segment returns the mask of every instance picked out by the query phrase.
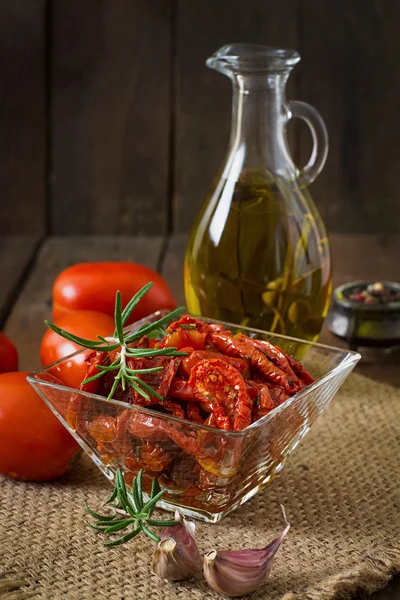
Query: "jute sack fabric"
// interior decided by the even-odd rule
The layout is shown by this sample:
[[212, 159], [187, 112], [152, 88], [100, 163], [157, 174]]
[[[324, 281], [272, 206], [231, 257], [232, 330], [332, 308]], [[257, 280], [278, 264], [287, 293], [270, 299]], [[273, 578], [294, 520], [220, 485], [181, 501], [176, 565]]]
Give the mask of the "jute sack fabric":
[[[245, 505], [218, 524], [197, 523], [197, 538], [200, 550], [262, 547], [282, 530], [283, 522], [279, 504], [283, 504], [292, 527], [277, 556], [271, 577], [265, 586], [252, 595], [251, 599], [286, 600], [326, 600], [350, 598], [356, 590], [372, 591], [383, 586], [393, 573], [400, 571], [400, 391], [356, 375], [351, 376], [304, 440], [288, 460], [282, 472], [273, 483]], [[124, 546], [108, 550], [101, 545], [101, 538], [85, 526], [84, 500], [96, 510], [110, 491], [109, 483], [86, 456], [74, 471], [60, 482], [49, 484], [29, 484], [0, 479], [0, 600], [21, 600], [27, 598], [51, 600], [134, 600], [212, 599], [221, 597], [208, 588], [201, 576], [188, 582], [173, 584], [158, 579], [151, 571], [152, 544], [144, 535]]]

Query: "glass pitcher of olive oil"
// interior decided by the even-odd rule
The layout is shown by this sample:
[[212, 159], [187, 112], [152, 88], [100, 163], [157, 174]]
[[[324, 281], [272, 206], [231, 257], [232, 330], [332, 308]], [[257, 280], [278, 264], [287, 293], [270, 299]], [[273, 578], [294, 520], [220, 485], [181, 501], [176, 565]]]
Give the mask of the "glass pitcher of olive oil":
[[[285, 88], [289, 74], [300, 58], [296, 51], [246, 44], [234, 44], [223, 47], [207, 60], [207, 65], [230, 78], [233, 85], [233, 107], [231, 136], [228, 154], [194, 224], [185, 256], [185, 293], [188, 310], [192, 313], [313, 341], [317, 339], [328, 309], [331, 289], [331, 275], [329, 246], [324, 225], [307, 188], [322, 170], [328, 151], [327, 131], [322, 119], [313, 107], [303, 102], [285, 102]], [[309, 127], [313, 138], [313, 150], [308, 164], [301, 170], [296, 167], [291, 157], [286, 138], [286, 125], [293, 116], [303, 119]]]

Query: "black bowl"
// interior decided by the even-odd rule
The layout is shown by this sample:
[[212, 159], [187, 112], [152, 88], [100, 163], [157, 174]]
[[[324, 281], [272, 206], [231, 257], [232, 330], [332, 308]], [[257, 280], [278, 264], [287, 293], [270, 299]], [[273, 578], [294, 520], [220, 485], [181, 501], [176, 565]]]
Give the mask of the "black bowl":
[[[366, 304], [349, 298], [353, 293], [365, 288], [375, 282], [363, 281], [356, 281], [338, 287], [333, 291], [332, 305], [326, 321], [327, 328], [338, 337], [346, 340], [352, 350], [361, 347], [376, 347], [387, 348], [400, 345], [400, 299], [384, 304]], [[383, 286], [396, 293], [400, 293], [400, 283], [382, 281]]]

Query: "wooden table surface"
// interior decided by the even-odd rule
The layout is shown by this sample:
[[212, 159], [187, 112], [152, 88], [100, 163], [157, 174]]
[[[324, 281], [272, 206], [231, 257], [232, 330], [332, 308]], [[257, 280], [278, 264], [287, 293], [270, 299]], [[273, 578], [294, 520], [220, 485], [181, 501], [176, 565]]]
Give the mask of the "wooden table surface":
[[[167, 280], [178, 303], [184, 303], [182, 272], [186, 236], [180, 235], [167, 238], [159, 237], [146, 238], [123, 236], [52, 237], [42, 241], [35, 237], [3, 236], [0, 240], [0, 328], [11, 337], [18, 347], [20, 356], [20, 369], [29, 371], [40, 367], [39, 352], [40, 341], [45, 330], [44, 319], [51, 317], [51, 296], [53, 280], [61, 270], [74, 263], [93, 260], [129, 260], [145, 264], [159, 271]], [[334, 285], [357, 279], [384, 280], [400, 281], [400, 236], [388, 236], [337, 234], [331, 236], [334, 279]], [[400, 352], [396, 352], [382, 361], [362, 361], [356, 369], [368, 377], [400, 387]], [[400, 576], [396, 576], [383, 590], [371, 595], [361, 592], [355, 598], [359, 600], [400, 600]], [[341, 342], [324, 329], [319, 341], [340, 347]]]

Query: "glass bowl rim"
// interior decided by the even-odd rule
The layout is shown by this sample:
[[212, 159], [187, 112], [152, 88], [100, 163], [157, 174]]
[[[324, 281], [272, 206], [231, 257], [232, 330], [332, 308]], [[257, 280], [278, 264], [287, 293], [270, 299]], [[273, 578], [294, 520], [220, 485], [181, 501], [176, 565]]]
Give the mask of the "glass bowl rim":
[[[329, 381], [339, 373], [360, 360], [361, 356], [358, 352], [315, 342], [311, 342], [297, 338], [276, 333], [205, 317], [196, 317], [208, 322], [222, 324], [231, 327], [245, 329], [249, 331], [282, 339], [309, 346], [326, 349], [342, 355], [342, 361], [335, 367], [273, 409], [267, 414], [242, 430], [238, 431], [230, 431], [212, 427], [165, 413], [158, 413], [147, 407], [131, 404], [113, 399], [108, 400], [103, 396], [64, 385], [40, 379], [38, 376], [81, 353], [87, 352], [87, 349], [78, 350], [46, 366], [31, 372], [27, 376], [27, 380], [32, 386], [41, 385], [72, 394], [80, 394], [85, 397], [126, 409], [144, 413], [152, 417], [187, 425], [216, 434], [216, 432], [224, 436], [239, 438], [251, 433], [267, 423], [278, 414], [299, 399], [304, 397]], [[166, 310], [157, 311], [131, 324], [131, 326], [139, 325], [158, 315], [168, 314], [172, 311]], [[187, 310], [186, 314], [190, 314]]]

